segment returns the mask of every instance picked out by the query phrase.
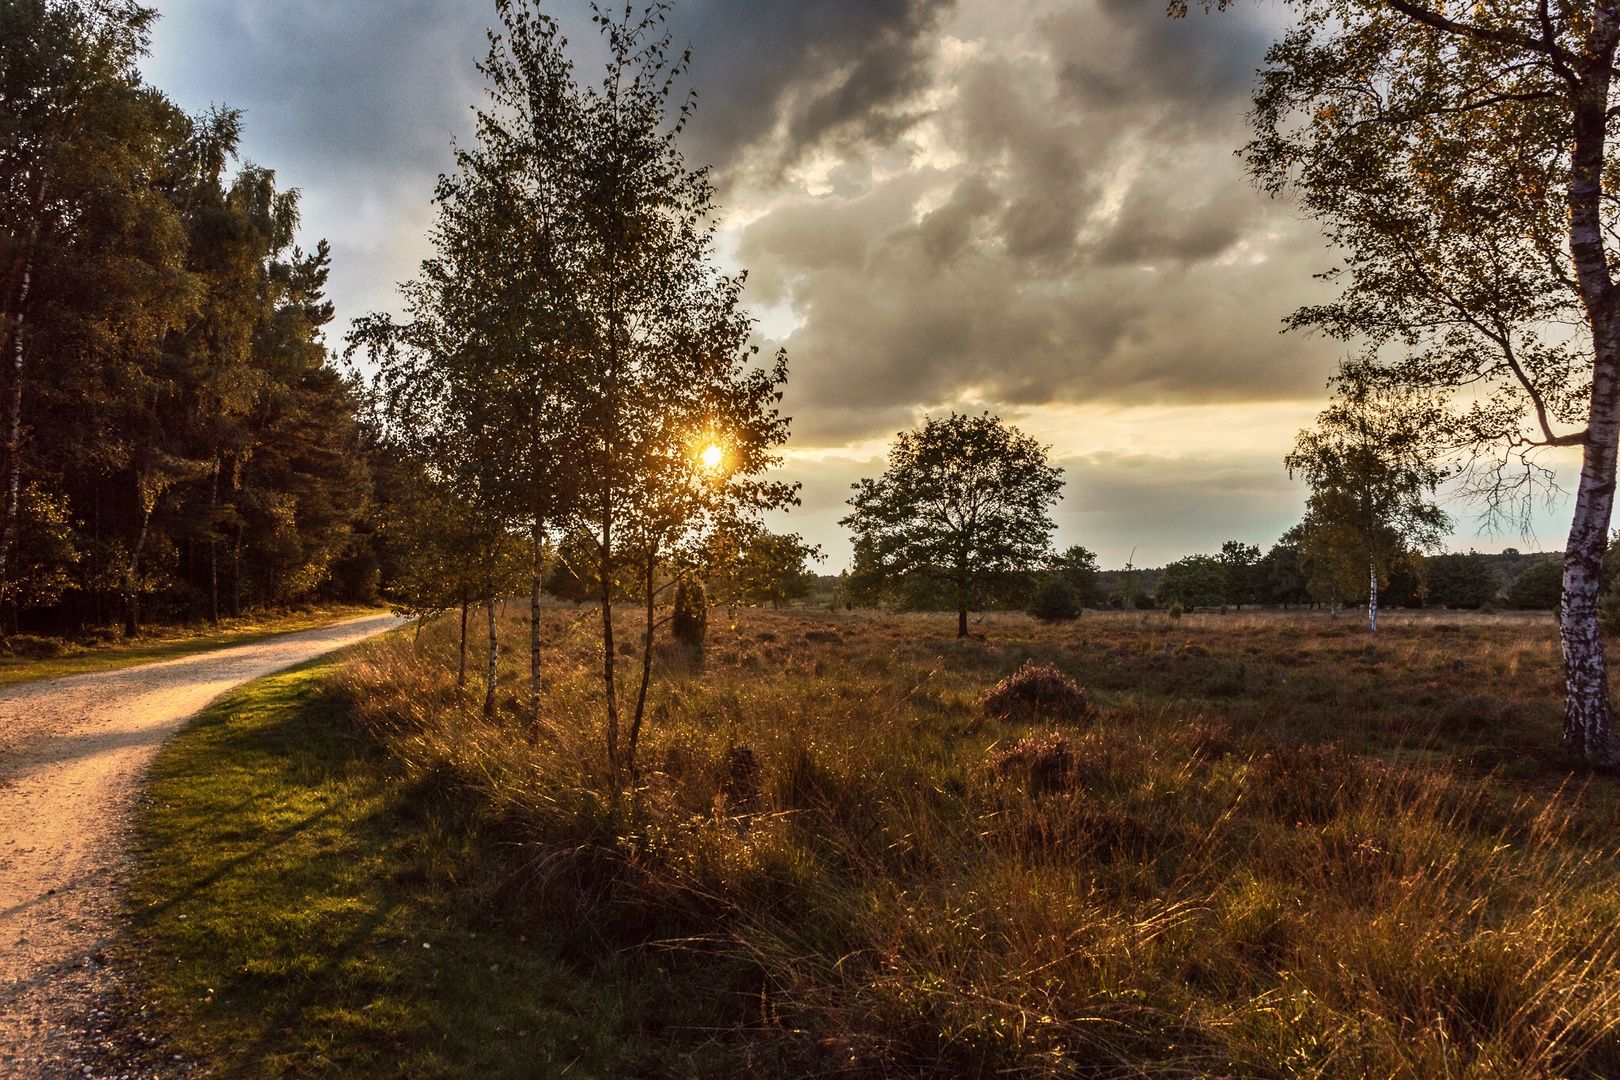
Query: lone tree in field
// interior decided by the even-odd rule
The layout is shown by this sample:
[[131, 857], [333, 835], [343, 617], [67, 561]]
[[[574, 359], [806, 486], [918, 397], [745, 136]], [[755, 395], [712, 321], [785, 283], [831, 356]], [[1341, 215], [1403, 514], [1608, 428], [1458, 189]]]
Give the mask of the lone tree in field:
[[[1616, 119], [1615, 74], [1620, 18], [1609, 2], [1525, 0], [1293, 0], [1300, 24], [1270, 49], [1253, 116], [1257, 135], [1244, 151], [1250, 170], [1265, 191], [1294, 194], [1344, 255], [1328, 278], [1343, 286], [1337, 301], [1295, 312], [1291, 325], [1316, 328], [1353, 343], [1392, 388], [1436, 395], [1447, 407], [1437, 431], [1469, 463], [1472, 486], [1493, 511], [1526, 514], [1538, 483], [1550, 477], [1546, 454], [1558, 447], [1580, 447], [1583, 462], [1566, 551], [1562, 633], [1566, 681], [1564, 744], [1605, 763], [1617, 758], [1598, 615], [1600, 566], [1611, 519], [1620, 446], [1620, 294], [1614, 279], [1620, 207], [1608, 131]], [[1171, 13], [1185, 13], [1186, 0], [1174, 0]]]
[[948, 589], [958, 612], [958, 637], [968, 635], [968, 610], [988, 594], [1039, 568], [1048, 557], [1050, 533], [1055, 529], [1047, 511], [1061, 496], [1062, 470], [1048, 464], [1046, 447], [987, 413], [977, 417], [952, 413], [947, 419], [928, 418], [919, 430], [899, 433], [883, 476], [854, 484], [853, 512], [840, 522], [853, 530], [861, 575], [890, 588], [915, 575]]
[[1319, 416], [1317, 428], [1300, 432], [1295, 448], [1284, 460], [1290, 476], [1301, 476], [1311, 488], [1301, 539], [1303, 560], [1325, 569], [1334, 592], [1349, 599], [1363, 594], [1360, 583], [1365, 581], [1370, 632], [1377, 632], [1378, 590], [1398, 561], [1438, 546], [1449, 526], [1448, 518], [1431, 499], [1445, 472], [1434, 464], [1429, 441], [1435, 410], [1419, 398], [1397, 395], [1361, 380], [1357, 369], [1349, 369], [1339, 378], [1339, 394]]

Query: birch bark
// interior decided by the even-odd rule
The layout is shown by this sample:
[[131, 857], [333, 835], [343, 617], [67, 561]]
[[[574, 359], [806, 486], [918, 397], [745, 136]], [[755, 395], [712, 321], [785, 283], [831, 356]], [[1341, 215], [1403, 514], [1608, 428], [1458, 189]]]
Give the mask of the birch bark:
[[1593, 377], [1582, 468], [1565, 556], [1564, 601], [1561, 624], [1566, 680], [1564, 743], [1568, 750], [1606, 765], [1617, 761], [1605, 657], [1598, 625], [1601, 563], [1611, 522], [1616, 478], [1616, 449], [1620, 436], [1620, 326], [1604, 240], [1601, 206], [1611, 72], [1620, 26], [1613, 10], [1594, 5], [1590, 34], [1580, 70], [1580, 94], [1574, 107], [1572, 165], [1568, 196], [1570, 211], [1570, 245], [1580, 292], [1591, 325], [1593, 341]]

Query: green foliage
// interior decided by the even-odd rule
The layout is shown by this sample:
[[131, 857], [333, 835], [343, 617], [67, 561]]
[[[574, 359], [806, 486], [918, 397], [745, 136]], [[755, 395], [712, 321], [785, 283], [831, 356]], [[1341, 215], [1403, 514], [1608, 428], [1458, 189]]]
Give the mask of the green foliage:
[[[762, 365], [751, 342], [755, 321], [742, 304], [742, 278], [723, 275], [716, 264], [713, 222], [720, 214], [709, 172], [686, 164], [676, 138], [687, 112], [670, 101], [688, 60], [672, 50], [665, 4], [594, 13], [606, 55], [601, 83], [579, 83], [558, 26], [534, 0], [498, 3], [500, 25], [482, 65], [490, 100], [477, 114], [476, 136], [438, 186], [433, 255], [404, 289], [409, 322], [372, 314], [349, 334], [350, 350], [366, 350], [378, 364], [376, 392], [389, 428], [462, 507], [491, 528], [520, 528], [535, 541], [548, 530], [564, 534], [563, 570], [550, 575], [554, 591], [600, 603], [603, 697], [611, 769], [632, 774], [653, 668], [654, 632], [672, 580], [700, 565], [715, 533], [745, 531], [761, 511], [794, 504], [796, 487], [761, 477], [778, 463], [789, 422], [778, 410], [787, 376], [785, 353]], [[614, 594], [633, 596], [644, 609], [639, 685], [622, 734]], [[781, 549], [765, 552], [750, 585], [776, 602], [802, 585]]]
[[966, 636], [968, 608], [1023, 589], [1027, 575], [1044, 562], [1053, 525], [1047, 509], [1061, 496], [1061, 470], [1048, 464], [1046, 448], [996, 417], [951, 414], [945, 418], [928, 417], [920, 429], [899, 433], [889, 455], [888, 470], [878, 479], [862, 479], [849, 503], [855, 510], [840, 521], [855, 534], [855, 577], [861, 590], [901, 592], [909, 582], [947, 590], [958, 615], [959, 634]]
[[69, 500], [65, 497], [52, 495], [31, 483], [19, 493], [18, 519], [13, 566], [10, 571], [10, 599], [21, 608], [40, 608], [56, 604], [75, 583], [74, 569], [82, 556], [71, 525]]
[[824, 559], [819, 546], [806, 544], [798, 534], [776, 534], [761, 529], [742, 546], [732, 576], [733, 586], [743, 602], [749, 604], [769, 604], [777, 609], [788, 601], [808, 597], [815, 587], [815, 575], [808, 563]]
[[[1255, 139], [1242, 151], [1253, 175], [1267, 192], [1288, 193], [1322, 228], [1341, 260], [1327, 277], [1342, 290], [1335, 300], [1297, 310], [1289, 325], [1315, 329], [1352, 344], [1369, 380], [1432, 404], [1427, 427], [1436, 442], [1470, 453], [1477, 491], [1494, 511], [1527, 514], [1537, 485], [1552, 478], [1544, 460], [1553, 445], [1574, 445], [1593, 400], [1592, 366], [1602, 321], [1593, 322], [1596, 298], [1583, 292], [1582, 280], [1597, 288], [1615, 215], [1604, 113], [1613, 40], [1589, 38], [1583, 9], [1506, 3], [1431, 14], [1427, 8], [1359, 0], [1306, 0], [1294, 7], [1299, 23], [1271, 48], [1254, 103]], [[1572, 205], [1567, 179], [1581, 154], [1592, 154], [1591, 187]], [[1587, 327], [1572, 337], [1548, 328], [1563, 325]]]
[[1509, 588], [1508, 599], [1513, 607], [1523, 609], [1558, 610], [1562, 602], [1563, 580], [1563, 567], [1561, 558], [1549, 558], [1535, 563], [1520, 573]]
[[1280, 605], [1285, 607], [1308, 603], [1312, 600], [1305, 571], [1301, 566], [1299, 541], [1302, 529], [1297, 526], [1283, 536], [1253, 569], [1258, 592], [1263, 602]]
[[1226, 577], [1226, 592], [1225, 603], [1241, 608], [1244, 603], [1258, 603], [1262, 593], [1262, 580], [1260, 576], [1260, 550], [1258, 546], [1231, 540], [1224, 543], [1216, 558], [1220, 561]]
[[408, 617], [423, 618], [468, 604], [509, 596], [521, 590], [529, 578], [531, 553], [525, 540], [512, 534], [500, 519], [486, 517], [457, 499], [445, 485], [436, 482], [424, 471], [416, 470], [412, 481], [397, 488], [384, 516], [383, 532], [396, 569], [389, 596], [395, 610]]
[[1366, 369], [1352, 365], [1340, 370], [1334, 401], [1319, 415], [1317, 429], [1300, 432], [1295, 448], [1285, 460], [1290, 476], [1301, 476], [1311, 487], [1305, 518], [1298, 530], [1299, 558], [1311, 594], [1325, 603], [1360, 602], [1369, 599], [1374, 574], [1382, 586], [1399, 565], [1418, 552], [1438, 547], [1450, 521], [1433, 500], [1433, 493], [1448, 473], [1434, 462], [1435, 405], [1422, 398], [1396, 395], [1367, 377]]
[[70, 627], [93, 613], [124, 607], [126, 630], [138, 629], [145, 606], [163, 617], [219, 616], [222, 608], [302, 603], [320, 596], [336, 564], [356, 551], [355, 525], [368, 514], [369, 478], [356, 427], [353, 390], [330, 365], [320, 335], [332, 312], [323, 295], [329, 261], [324, 241], [308, 254], [292, 245], [298, 218], [296, 193], [277, 191], [273, 172], [246, 164], [229, 176], [241, 132], [240, 113], [217, 109], [191, 119], [142, 79], [138, 66], [155, 12], [132, 4], [36, 0], [0, 5], [0, 321], [7, 373], [0, 430], [20, 433], [3, 460], [18, 497], [0, 499], [0, 589], [28, 623]]
[[1166, 565], [1154, 595], [1159, 605], [1180, 604], [1183, 609], [1220, 607], [1226, 603], [1229, 587], [1226, 569], [1221, 559], [1205, 555], [1193, 555]]
[[1477, 553], [1451, 554], [1435, 556], [1423, 560], [1422, 573], [1425, 589], [1425, 599], [1428, 604], [1453, 608], [1477, 608], [1494, 601], [1499, 590], [1499, 582], [1488, 561]]
[[1038, 584], [1027, 609], [1030, 615], [1044, 622], [1054, 622], [1071, 621], [1081, 616], [1083, 609], [1079, 596], [1074, 588], [1064, 576], [1054, 576]]
[[1099, 567], [1096, 554], [1081, 545], [1073, 545], [1055, 556], [1048, 562], [1048, 571], [1064, 581], [1073, 592], [1077, 602], [1083, 606], [1099, 607], [1105, 602], [1106, 597], [1098, 582]]

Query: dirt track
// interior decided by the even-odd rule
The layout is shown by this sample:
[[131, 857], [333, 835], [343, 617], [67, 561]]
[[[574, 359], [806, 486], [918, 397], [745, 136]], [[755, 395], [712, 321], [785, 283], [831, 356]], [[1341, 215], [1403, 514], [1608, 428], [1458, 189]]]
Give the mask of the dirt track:
[[100, 960], [117, 927], [117, 884], [129, 865], [126, 841], [130, 815], [149, 764], [160, 745], [199, 709], [234, 686], [354, 643], [400, 624], [395, 616], [377, 615], [236, 647], [150, 664], [0, 688], [0, 1077], [59, 1076], [75, 1065], [80, 1035], [94, 1025], [87, 1021], [99, 983], [107, 977]]

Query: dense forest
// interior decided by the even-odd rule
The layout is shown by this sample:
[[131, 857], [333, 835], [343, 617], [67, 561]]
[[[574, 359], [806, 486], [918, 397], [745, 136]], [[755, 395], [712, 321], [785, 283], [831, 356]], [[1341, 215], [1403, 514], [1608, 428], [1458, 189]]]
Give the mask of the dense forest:
[[376, 591], [376, 560], [364, 538], [370, 483], [356, 387], [332, 364], [322, 335], [334, 312], [323, 296], [330, 258], [324, 241], [308, 252], [294, 245], [299, 193], [278, 188], [274, 171], [238, 159], [243, 116], [227, 108], [189, 117], [137, 70], [156, 13], [138, 5], [9, 0], [0, 4], [0, 324], [5, 350], [0, 430], [4, 435], [0, 586], [8, 626], [60, 631], [120, 621], [133, 633], [144, 618], [200, 618], [327, 595], [360, 600]]

